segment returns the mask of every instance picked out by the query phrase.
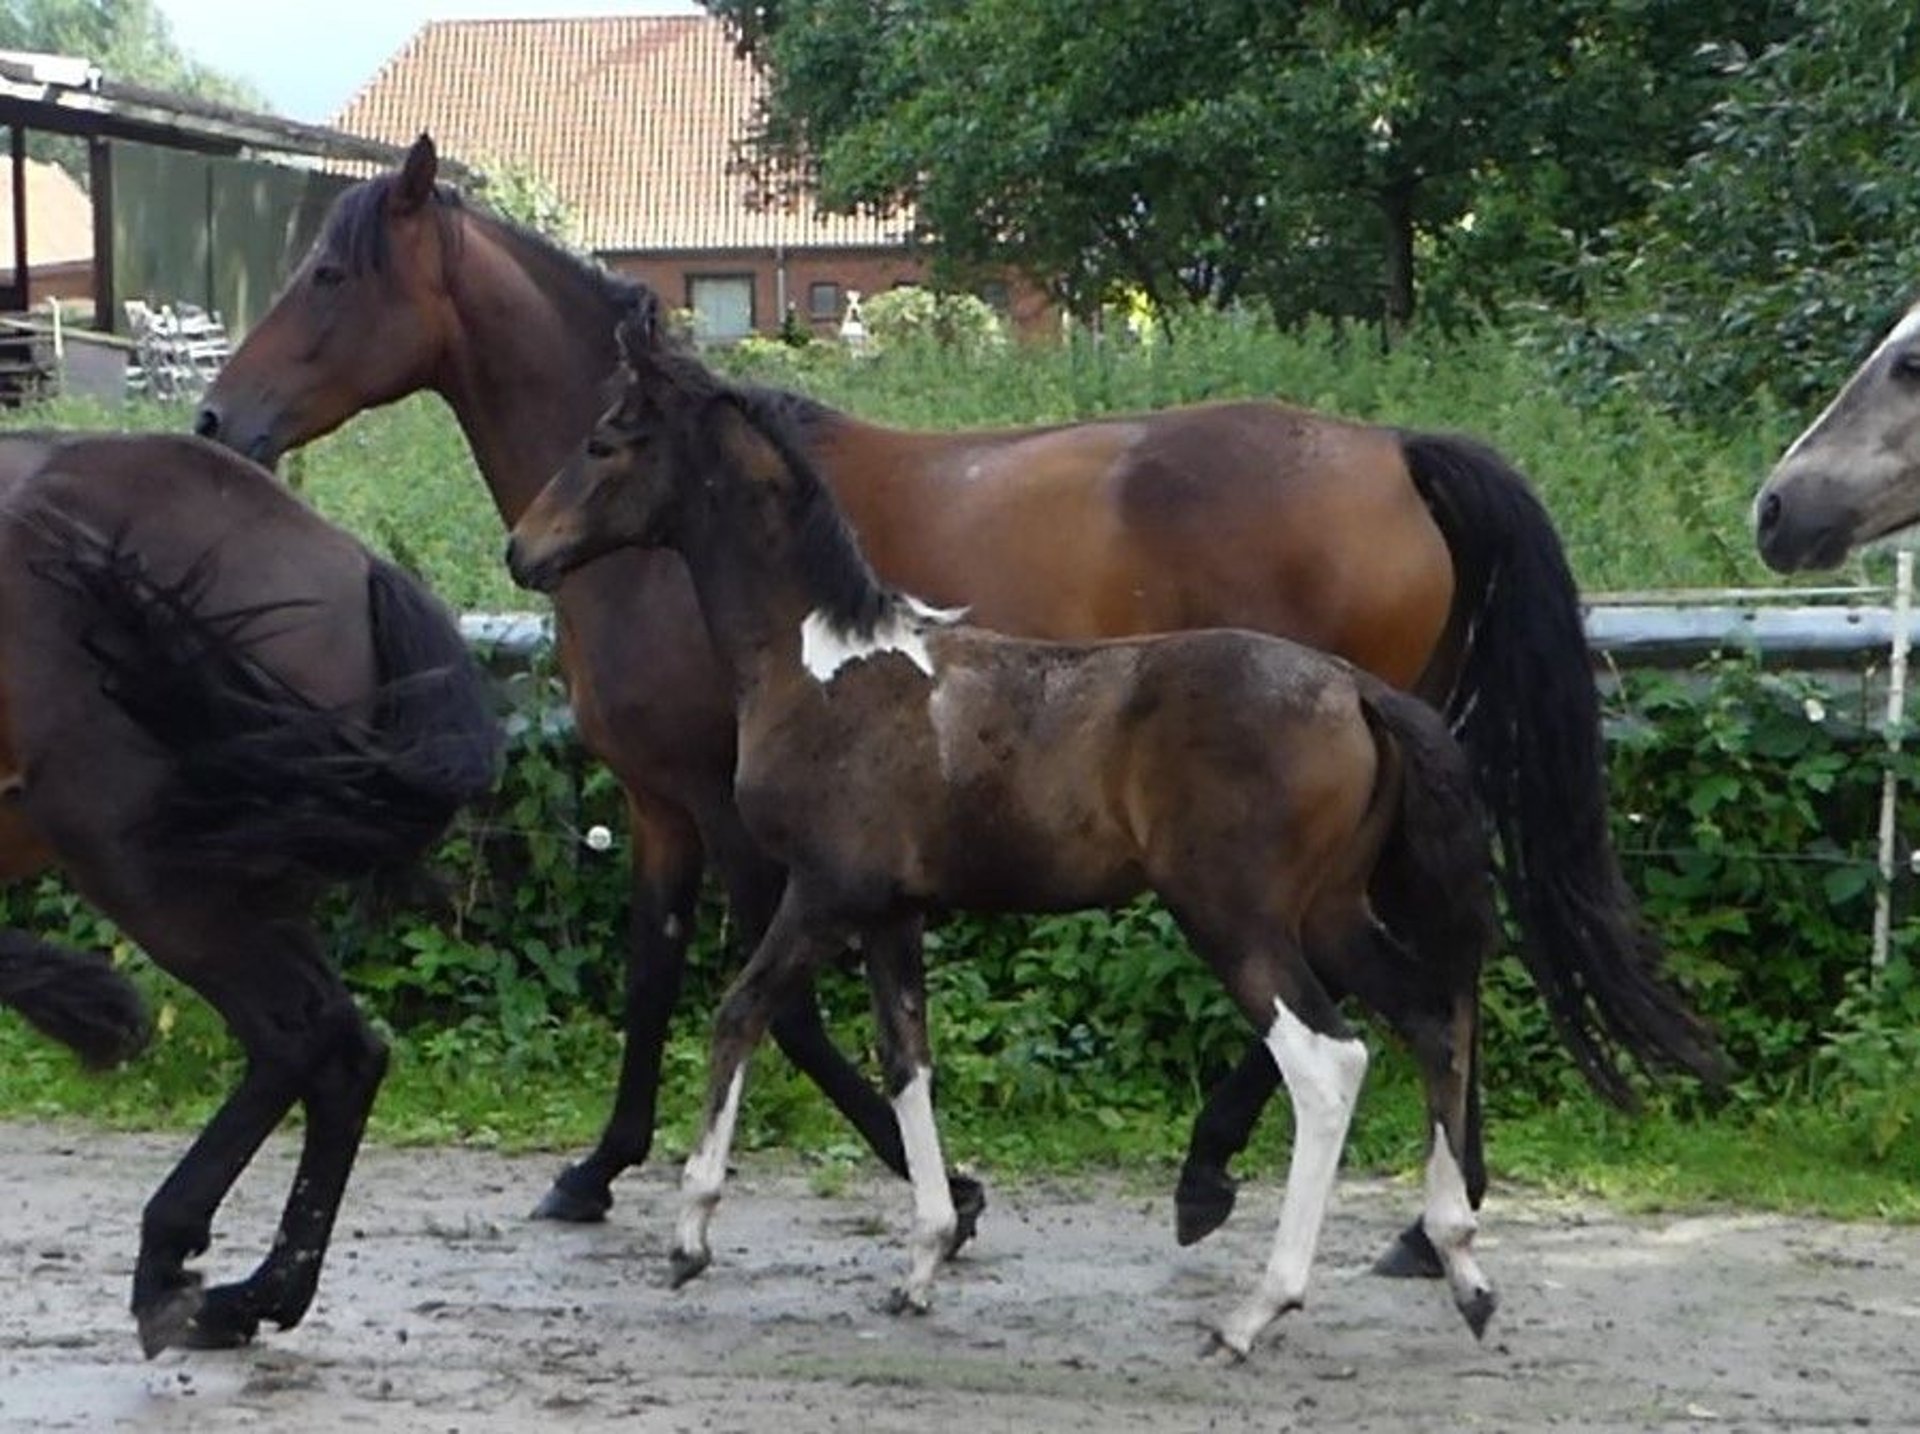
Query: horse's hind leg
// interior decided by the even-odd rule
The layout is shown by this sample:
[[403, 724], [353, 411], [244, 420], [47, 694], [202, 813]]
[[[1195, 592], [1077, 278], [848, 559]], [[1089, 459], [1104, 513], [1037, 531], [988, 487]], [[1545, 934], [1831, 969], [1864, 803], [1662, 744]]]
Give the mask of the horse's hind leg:
[[1271, 919], [1234, 922], [1241, 930], [1258, 931], [1265, 948], [1236, 935], [1228, 925], [1214, 931], [1189, 908], [1171, 902], [1195, 946], [1215, 969], [1245, 1014], [1265, 1033], [1265, 1044], [1291, 1097], [1295, 1130], [1280, 1219], [1271, 1255], [1254, 1292], [1216, 1328], [1216, 1342], [1236, 1357], [1246, 1357], [1259, 1333], [1280, 1314], [1303, 1305], [1311, 1266], [1353, 1112], [1368, 1063], [1367, 1047], [1348, 1030], [1334, 1001], [1314, 975], [1301, 951]]
[[927, 1034], [924, 968], [919, 919], [911, 918], [867, 932], [866, 962], [885, 1077], [903, 1143], [914, 1199], [914, 1220], [910, 1240], [910, 1267], [905, 1281], [894, 1293], [889, 1306], [895, 1312], [925, 1312], [930, 1306], [932, 1280], [940, 1262], [954, 1242], [958, 1218], [940, 1144], [932, 1103], [932, 1058]]
[[[246, 1072], [237, 1087], [146, 1206], [133, 1285], [133, 1310], [148, 1357], [173, 1344], [230, 1345], [250, 1338], [261, 1314], [288, 1325], [298, 1319], [312, 1290], [355, 1146], [341, 1143], [334, 1105], [322, 1094], [276, 1245], [254, 1278], [243, 1285], [203, 1293], [184, 1261], [206, 1251], [214, 1214], [233, 1183], [296, 1100], [311, 1097], [316, 1072], [340, 1052], [342, 1031], [359, 1019], [309, 929], [293, 922], [260, 921], [197, 931], [191, 939], [170, 928], [149, 937], [140, 928], [159, 923], [121, 921], [163, 966], [196, 988], [221, 1014], [246, 1054]], [[355, 1141], [380, 1073], [377, 1062], [351, 1127]]]
[[312, 1302], [338, 1210], [387, 1061], [387, 1049], [342, 988], [320, 1023], [326, 1029], [315, 1038], [323, 1053], [309, 1071], [302, 1099], [306, 1117], [301, 1155], [272, 1249], [253, 1274], [242, 1282], [207, 1289], [187, 1341], [199, 1347], [226, 1347], [250, 1341], [263, 1318], [286, 1330], [300, 1322]]
[[1417, 958], [1378, 928], [1370, 927], [1342, 945], [1342, 975], [1362, 1001], [1379, 1013], [1411, 1050], [1422, 1072], [1431, 1137], [1423, 1214], [1374, 1265], [1375, 1272], [1394, 1276], [1447, 1278], [1457, 1306], [1477, 1337], [1481, 1335], [1496, 1306], [1496, 1296], [1472, 1256], [1471, 1245], [1486, 1181], [1478, 1084], [1478, 961], [1444, 965], [1444, 953]]
[[687, 946], [693, 930], [702, 868], [702, 845], [691, 821], [677, 810], [628, 791], [628, 806], [633, 855], [625, 992], [623, 1052], [613, 1110], [593, 1151], [561, 1172], [532, 1213], [535, 1218], [585, 1223], [604, 1219], [612, 1203], [611, 1181], [625, 1170], [646, 1160], [653, 1140], [662, 1057], [669, 1023], [682, 987]]

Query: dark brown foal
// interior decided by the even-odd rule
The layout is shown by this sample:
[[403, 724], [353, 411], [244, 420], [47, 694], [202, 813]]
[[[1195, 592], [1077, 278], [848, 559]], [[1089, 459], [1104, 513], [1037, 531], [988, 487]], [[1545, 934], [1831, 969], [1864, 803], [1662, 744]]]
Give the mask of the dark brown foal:
[[1473, 1085], [1478, 970], [1493, 936], [1489, 846], [1466, 759], [1434, 710], [1337, 660], [1280, 639], [1225, 630], [1086, 645], [1014, 640], [969, 627], [881, 586], [783, 417], [780, 405], [628, 339], [632, 379], [621, 401], [515, 527], [509, 560], [519, 580], [544, 589], [585, 559], [625, 544], [669, 544], [685, 558], [715, 647], [731, 677], [738, 716], [737, 804], [754, 839], [788, 867], [788, 883], [764, 938], [724, 1001], [716, 1021], [706, 1129], [687, 1166], [673, 1259], [676, 1284], [704, 1270], [749, 1055], [779, 1006], [851, 938], [866, 952], [887, 1078], [915, 1196], [910, 1265], [895, 1307], [922, 1309], [957, 1221], [933, 1116], [919, 933], [927, 910], [1053, 911], [1114, 904], [1149, 890], [1163, 900], [1259, 1034], [1292, 1099], [1297, 1132], [1273, 1254], [1256, 1289], [1217, 1329], [1220, 1344], [1241, 1356], [1276, 1315], [1299, 1305], [1368, 1056], [1330, 994], [1349, 991], [1377, 1010], [1414, 1050], [1426, 1084], [1433, 1141], [1423, 1226], [1470, 1328], [1481, 1333], [1496, 1301], [1470, 1250], [1475, 1221], [1467, 1174], [1482, 1167]]

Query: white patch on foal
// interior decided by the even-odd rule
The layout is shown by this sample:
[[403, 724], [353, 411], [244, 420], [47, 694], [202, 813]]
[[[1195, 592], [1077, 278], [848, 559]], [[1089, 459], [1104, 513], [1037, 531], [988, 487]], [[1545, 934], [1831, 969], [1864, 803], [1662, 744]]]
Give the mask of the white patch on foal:
[[720, 1111], [687, 1161], [681, 1182], [682, 1202], [674, 1248], [682, 1254], [705, 1256], [709, 1253], [708, 1227], [724, 1182], [743, 1087], [745, 1065], [735, 1069]]
[[892, 1101], [900, 1129], [914, 1200], [914, 1222], [909, 1240], [910, 1262], [908, 1277], [897, 1295], [900, 1305], [921, 1311], [928, 1309], [933, 1276], [958, 1224], [933, 1111], [930, 1069], [918, 1066], [912, 1079]]
[[1360, 1040], [1332, 1038], [1309, 1029], [1284, 1003], [1276, 1000], [1276, 1020], [1266, 1037], [1287, 1088], [1295, 1116], [1295, 1133], [1280, 1219], [1272, 1254], [1255, 1292], [1218, 1329], [1219, 1340], [1237, 1355], [1246, 1356], [1259, 1332], [1281, 1313], [1303, 1303], [1313, 1256], [1332, 1191], [1350, 1120], [1368, 1064], [1367, 1048]]
[[818, 682], [829, 683], [842, 667], [892, 651], [903, 655], [929, 677], [934, 677], [934, 665], [926, 642], [935, 628], [954, 625], [964, 616], [966, 609], [938, 610], [910, 597], [903, 597], [890, 604], [869, 635], [849, 634], [818, 608], [808, 614], [801, 626], [801, 663]]

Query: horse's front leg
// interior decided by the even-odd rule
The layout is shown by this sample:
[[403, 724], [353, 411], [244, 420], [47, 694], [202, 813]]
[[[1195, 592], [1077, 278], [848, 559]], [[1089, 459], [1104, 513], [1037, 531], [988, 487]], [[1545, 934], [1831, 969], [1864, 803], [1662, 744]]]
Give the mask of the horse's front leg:
[[932, 1102], [932, 1062], [927, 1030], [924, 971], [920, 920], [913, 917], [867, 932], [865, 957], [887, 1087], [904, 1146], [914, 1204], [914, 1220], [909, 1240], [910, 1262], [905, 1282], [895, 1290], [889, 1305], [893, 1312], [924, 1312], [930, 1307], [932, 1283], [940, 1261], [954, 1243], [958, 1217], [944, 1162]]
[[721, 1195], [743, 1091], [747, 1059], [767, 1031], [774, 1009], [815, 966], [838, 950], [842, 933], [812, 923], [795, 885], [790, 883], [758, 948], [727, 991], [716, 1015], [710, 1057], [708, 1094], [703, 1132], [685, 1167], [682, 1182], [682, 1205], [670, 1254], [671, 1282], [676, 1289], [703, 1272], [712, 1261], [708, 1230]]
[[678, 808], [628, 788], [627, 803], [632, 839], [632, 892], [623, 1020], [624, 1048], [613, 1110], [593, 1151], [563, 1171], [532, 1213], [537, 1218], [584, 1223], [604, 1219], [612, 1203], [611, 1181], [628, 1168], [643, 1162], [650, 1152], [654, 1131], [663, 1052], [671, 1016], [682, 989], [687, 947], [693, 931], [702, 867], [702, 844], [693, 822]]
[[[901, 1179], [909, 1178], [906, 1154], [894, 1109], [838, 1048], [827, 1031], [812, 977], [798, 978], [790, 996], [781, 1001], [772, 1018], [770, 1033], [785, 1055], [850, 1122], [871, 1150]], [[710, 829], [710, 851], [726, 885], [735, 928], [750, 952], [766, 927], [784, 886], [785, 872], [758, 851], [735, 822], [728, 829]], [[972, 1238], [987, 1202], [983, 1184], [972, 1176], [957, 1174], [950, 1176], [950, 1190], [959, 1221], [949, 1245], [950, 1255]]]

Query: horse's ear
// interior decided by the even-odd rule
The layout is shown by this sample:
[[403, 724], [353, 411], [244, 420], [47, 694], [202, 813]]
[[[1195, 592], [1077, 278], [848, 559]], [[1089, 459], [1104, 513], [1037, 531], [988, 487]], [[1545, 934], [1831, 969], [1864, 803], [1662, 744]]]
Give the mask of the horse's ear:
[[408, 213], [420, 209], [433, 197], [437, 174], [437, 151], [429, 134], [423, 131], [409, 149], [392, 192], [394, 209], [399, 213]]
[[653, 367], [659, 344], [657, 307], [651, 300], [642, 300], [619, 323], [615, 335], [621, 362], [636, 375], [645, 373]]

